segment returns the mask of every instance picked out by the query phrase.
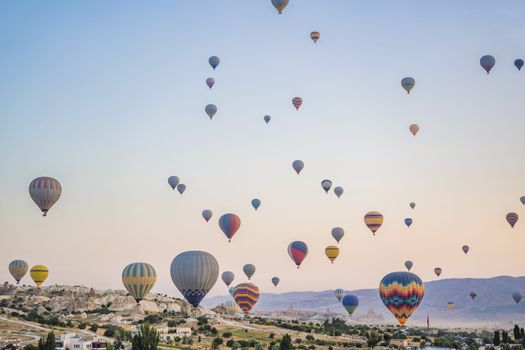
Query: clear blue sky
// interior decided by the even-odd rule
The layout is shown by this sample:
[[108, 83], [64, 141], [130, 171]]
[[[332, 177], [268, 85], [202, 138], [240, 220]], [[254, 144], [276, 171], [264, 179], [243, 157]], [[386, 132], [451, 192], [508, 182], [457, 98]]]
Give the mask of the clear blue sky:
[[[265, 291], [271, 290], [270, 277], [281, 276], [281, 291], [375, 287], [382, 276], [412, 259], [415, 271], [425, 280], [434, 279], [433, 268], [441, 265], [444, 277], [523, 275], [525, 236], [524, 221], [511, 231], [503, 218], [508, 211], [515, 211], [525, 220], [525, 209], [518, 200], [525, 193], [523, 151], [525, 71], [518, 72], [512, 61], [525, 55], [524, 1], [321, 1], [291, 0], [283, 15], [277, 15], [269, 1], [4, 1], [0, 5], [0, 181], [3, 190], [0, 202], [0, 267], [15, 257], [47, 265], [51, 271], [48, 283], [84, 284], [101, 288], [120, 287], [120, 272], [127, 263], [138, 260], [152, 263], [159, 273], [156, 291], [178, 294], [169, 277], [170, 260], [182, 250], [203, 249], [218, 257], [222, 270], [234, 270], [240, 283], [243, 263], [254, 263], [258, 268], [253, 280]], [[31, 179], [45, 174], [60, 179], [65, 192], [44, 220], [26, 191]], [[215, 222], [221, 213], [232, 211], [240, 215], [243, 226], [229, 245]], [[311, 253], [298, 273], [286, 253], [287, 243], [298, 238], [308, 242]], [[347, 233], [341, 244], [341, 255], [332, 267], [324, 256], [324, 247], [332, 242], [330, 228], [342, 225]], [[380, 210], [385, 216], [385, 225], [373, 238], [361, 219], [368, 210]], [[322, 193], [320, 183], [325, 177], [346, 188], [342, 199]], [[167, 176], [178, 175], [189, 188], [182, 197], [168, 189]], [[480, 56], [492, 53], [498, 62], [488, 77], [479, 66]], [[414, 76], [417, 85], [409, 96], [398, 83], [404, 76]], [[302, 159], [307, 166], [299, 177], [290, 169], [293, 159]], [[205, 104], [215, 103], [219, 110], [211, 122], [204, 112]], [[207, 225], [200, 216], [202, 209], [212, 209], [216, 215]], [[216, 54], [223, 60], [215, 72], [206, 60]], [[290, 105], [294, 95], [305, 100], [299, 113]], [[413, 121], [422, 127], [416, 138], [407, 131]], [[315, 46], [308, 36], [313, 29], [321, 32], [321, 38]], [[263, 202], [256, 214], [249, 203], [256, 196]], [[211, 92], [204, 83], [210, 75], [217, 80]], [[219, 281], [211, 294], [225, 293], [224, 285]], [[402, 222], [409, 215], [415, 222], [408, 231]], [[461, 245], [470, 244], [471, 252], [465, 258]], [[6, 268], [0, 270], [0, 278], [11, 279]], [[269, 126], [262, 119], [266, 113], [273, 117]], [[414, 212], [407, 206], [412, 200], [418, 204]]]

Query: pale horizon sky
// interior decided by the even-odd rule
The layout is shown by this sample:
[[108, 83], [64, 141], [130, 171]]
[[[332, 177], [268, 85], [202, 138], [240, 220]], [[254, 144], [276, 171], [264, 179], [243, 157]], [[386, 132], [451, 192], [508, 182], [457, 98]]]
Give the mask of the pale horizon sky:
[[[525, 57], [525, 4], [521, 1], [367, 1], [292, 1], [281, 16], [277, 14], [269, 1], [162, 1], [146, 2], [100, 1], [33, 1], [0, 3], [0, 181], [4, 190], [0, 206], [0, 267], [0, 281], [13, 281], [6, 267], [13, 258], [48, 266], [51, 272], [45, 284], [81, 284], [98, 288], [122, 288], [121, 273], [126, 264], [136, 261], [149, 262], [159, 273], [154, 291], [180, 296], [169, 275], [170, 262], [184, 250], [204, 250], [216, 256], [222, 272], [229, 269], [236, 274], [234, 284], [245, 281], [241, 266], [251, 262], [258, 268], [252, 280], [263, 292], [375, 288], [386, 273], [404, 269], [404, 260], [414, 261], [413, 271], [426, 281], [436, 279], [433, 268], [443, 267], [441, 278], [525, 275], [525, 208], [518, 199], [525, 194], [525, 165], [523, 151], [525, 70], [517, 71], [512, 61]], [[62, 182], [63, 195], [44, 219], [28, 194], [29, 183], [37, 176], [51, 176]], [[243, 224], [229, 244], [216, 223], [220, 215], [231, 211], [239, 215]], [[295, 239], [307, 242], [311, 251], [298, 271], [286, 252], [287, 245]], [[335, 243], [329, 232], [336, 226], [344, 227], [346, 233], [340, 244], [341, 254], [332, 266], [324, 254], [324, 247]], [[372, 209], [384, 213], [384, 225], [374, 237], [363, 223], [363, 215]], [[321, 190], [320, 182], [326, 178], [346, 190], [340, 199]], [[496, 65], [489, 76], [479, 66], [479, 58], [487, 53], [496, 57]], [[181, 196], [167, 185], [169, 175], [178, 175], [188, 190]], [[408, 96], [399, 84], [404, 76], [414, 76], [417, 85]], [[512, 231], [504, 218], [511, 210], [522, 217]], [[219, 110], [211, 122], [203, 110], [207, 103], [216, 103]], [[304, 160], [305, 168], [298, 177], [290, 166], [294, 159]], [[209, 295], [226, 294], [227, 290], [220, 278]], [[215, 72], [208, 64], [208, 56], [218, 55], [222, 62]], [[303, 106], [297, 112], [290, 103], [294, 95], [303, 97]], [[203, 209], [212, 209], [215, 215], [207, 224], [200, 215]], [[415, 138], [407, 129], [414, 122], [422, 128]], [[316, 29], [322, 35], [314, 46], [308, 34]], [[255, 197], [263, 202], [256, 213], [249, 203]], [[211, 92], [205, 84], [207, 76], [217, 81]], [[414, 223], [408, 230], [402, 221], [412, 216]], [[282, 279], [275, 289], [270, 280], [275, 275]], [[465, 243], [472, 248], [466, 256], [460, 249]], [[273, 118], [268, 126], [262, 119], [267, 113]]]

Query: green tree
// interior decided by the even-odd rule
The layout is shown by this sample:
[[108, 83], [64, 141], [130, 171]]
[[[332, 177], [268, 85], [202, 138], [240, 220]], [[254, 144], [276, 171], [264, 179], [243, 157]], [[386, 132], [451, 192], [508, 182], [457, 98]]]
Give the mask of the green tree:
[[514, 327], [513, 334], [514, 332], [514, 338], [516, 341], [520, 339], [521, 339], [521, 334], [519, 326], [516, 324]]
[[380, 335], [376, 332], [378, 331], [373, 330], [368, 333], [367, 340], [367, 345], [372, 348], [373, 348], [378, 344], [381, 339], [380, 340]]
[[160, 338], [158, 332], [152, 327], [148, 324], [141, 325], [139, 334], [135, 335], [132, 341], [132, 350], [158, 350], [158, 346], [160, 342]]
[[219, 347], [219, 346], [223, 344], [223, 339], [221, 337], [217, 337], [213, 339], [212, 344], [212, 349], [218, 349]]
[[56, 350], [55, 340], [55, 336], [53, 332], [49, 332], [51, 333], [48, 333], [46, 338], [44, 340], [44, 337], [40, 338], [39, 342], [38, 343], [37, 350]]
[[494, 334], [493, 343], [495, 346], [499, 346], [501, 342], [500, 337], [500, 333], [497, 329]]
[[285, 334], [282, 338], [279, 346], [280, 350], [292, 350], [293, 348], [292, 342], [291, 338], [289, 334]]

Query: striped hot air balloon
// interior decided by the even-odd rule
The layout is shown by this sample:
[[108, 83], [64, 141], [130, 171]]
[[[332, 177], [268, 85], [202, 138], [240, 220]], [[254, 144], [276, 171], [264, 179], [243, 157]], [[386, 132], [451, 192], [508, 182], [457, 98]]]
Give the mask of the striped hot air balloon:
[[259, 299], [260, 292], [257, 286], [251, 283], [241, 283], [235, 287], [233, 293], [233, 297], [235, 301], [240, 308], [244, 313], [247, 316]]
[[125, 267], [122, 273], [122, 282], [129, 293], [135, 300], [138, 304], [142, 300], [153, 287], [156, 281], [157, 275], [153, 266], [147, 263], [138, 262], [136, 263], [131, 263]]
[[342, 298], [342, 304], [346, 310], [349, 314], [351, 316], [356, 309], [359, 304], [359, 300], [357, 296], [353, 295], [347, 295]]
[[316, 43], [318, 42], [316, 41], [318, 41], [320, 37], [320, 33], [317, 31], [312, 31], [310, 34], [310, 36], [313, 42]]
[[42, 285], [47, 278], [49, 273], [49, 271], [47, 267], [43, 265], [36, 265], [32, 267], [30, 271], [30, 275], [33, 280], [38, 288]]
[[235, 214], [231, 213], [227, 213], [227, 214], [222, 215], [219, 220], [219, 225], [221, 229], [228, 239], [230, 242], [232, 238], [236, 233], [240, 227], [241, 223], [240, 218]]
[[327, 257], [331, 262], [333, 265], [334, 260], [338, 257], [340, 251], [338, 247], [336, 246], [330, 245], [325, 248], [325, 254]]
[[380, 212], [376, 211], [369, 211], [364, 217], [364, 221], [366, 225], [375, 236], [376, 231], [380, 228], [383, 222], [383, 216]]
[[282, 14], [282, 12], [288, 4], [289, 0], [271, 0], [272, 5], [275, 7], [278, 12], [278, 14]]
[[417, 308], [421, 302], [423, 298], [425, 290], [423, 283], [418, 276], [410, 272], [392, 272], [384, 277], [379, 284], [379, 294], [381, 299], [387, 308], [396, 318], [401, 325], [404, 325], [408, 319]]
[[335, 295], [339, 302], [341, 301], [344, 295], [344, 290], [340, 288], [339, 288], [334, 291]]
[[506, 219], [509, 224], [512, 227], [510, 228], [514, 228], [514, 227], [518, 220], [518, 214], [511, 212], [506, 215]]
[[16, 281], [18, 285], [20, 281], [23, 277], [24, 277], [28, 270], [28, 263], [23, 260], [14, 260], [10, 262], [9, 267], [9, 271]]
[[290, 243], [288, 247], [288, 253], [290, 257], [294, 262], [297, 266], [298, 269], [307, 255], [308, 253], [308, 247], [305, 242], [299, 241], [295, 241], [291, 243]]
[[292, 103], [293, 105], [296, 109], [297, 110], [299, 109], [303, 102], [302, 98], [300, 97], [295, 97], [292, 99]]
[[411, 77], [406, 77], [401, 80], [401, 86], [406, 90], [408, 95], [413, 88], [414, 88], [415, 84], [415, 79]]
[[61, 195], [62, 189], [61, 185], [58, 180], [50, 177], [38, 177], [31, 182], [29, 188], [29, 193], [32, 199], [37, 205], [41, 209], [43, 216], [47, 216], [47, 213], [53, 205], [57, 202]]

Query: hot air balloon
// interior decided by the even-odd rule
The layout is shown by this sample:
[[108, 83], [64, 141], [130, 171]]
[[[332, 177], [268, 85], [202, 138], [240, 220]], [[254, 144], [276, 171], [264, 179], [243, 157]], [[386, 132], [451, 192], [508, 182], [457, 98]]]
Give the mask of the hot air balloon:
[[339, 199], [342, 194], [343, 194], [344, 190], [342, 187], [338, 186], [334, 188], [334, 192]]
[[214, 78], [212, 78], [210, 77], [206, 79], [206, 84], [209, 88], [210, 89], [214, 86], [215, 82]]
[[297, 111], [298, 110], [302, 104], [303, 101], [301, 97], [295, 97], [292, 99], [292, 103], [294, 107], [295, 107]]
[[251, 202], [252, 207], [256, 210], [260, 207], [261, 203], [262, 202], [258, 199], [253, 199]]
[[447, 305], [447, 309], [449, 310], [453, 310], [455, 307], [455, 303], [453, 302], [448, 302]]
[[302, 170], [304, 167], [304, 162], [300, 160], [294, 160], [292, 164], [293, 169], [295, 170], [298, 175]]
[[233, 315], [240, 311], [239, 307], [237, 305], [234, 300], [228, 300], [224, 303], [224, 307], [227, 314], [232, 315]]
[[364, 217], [364, 221], [366, 225], [371, 231], [375, 236], [376, 231], [380, 228], [383, 222], [383, 216], [380, 212], [374, 211], [369, 211]]
[[271, 0], [273, 6], [275, 7], [279, 14], [282, 14], [282, 12], [288, 4], [289, 0]]
[[359, 304], [359, 300], [357, 296], [353, 295], [345, 295], [342, 299], [342, 304], [350, 316], [351, 316]]
[[480, 60], [480, 64], [485, 71], [489, 74], [491, 70], [494, 66], [496, 62], [495, 58], [493, 56], [489, 55], [484, 55], [486, 56], [482, 56]]
[[333, 265], [334, 260], [338, 257], [339, 253], [339, 248], [336, 246], [330, 245], [332, 246], [327, 246], [325, 249], [325, 254], [327, 257], [331, 262]]
[[405, 217], [404, 222], [407, 227], [410, 227], [413, 222], [414, 221], [410, 218], [406, 218]]
[[180, 181], [179, 177], [175, 176], [171, 176], [168, 178], [168, 182], [172, 189], [173, 191], [176, 188]]
[[520, 197], [520, 200], [523, 205], [525, 205], [525, 196], [521, 196], [523, 197]]
[[514, 228], [515, 224], [517, 223], [518, 219], [519, 218], [517, 214], [513, 212], [506, 214], [506, 219], [509, 224], [512, 227], [510, 228]]
[[321, 184], [322, 187], [325, 191], [327, 194], [330, 189], [332, 185], [332, 181], [331, 181], [327, 179], [326, 179], [322, 181]]
[[210, 120], [211, 120], [216, 113], [217, 111], [217, 106], [213, 104], [208, 104], [207, 106], [206, 104], [205, 111], [208, 116], [209, 116]]
[[516, 59], [514, 62], [514, 64], [518, 70], [522, 70], [520, 69], [522, 68], [524, 64], [524, 60], [522, 59]]
[[412, 202], [408, 205], [412, 208], [410, 209], [414, 209], [416, 207], [416, 203], [414, 202]]
[[280, 278], [276, 277], [273, 277], [271, 280], [273, 285], [274, 285], [276, 288], [279, 283], [280, 281]]
[[268, 124], [270, 122], [271, 118], [271, 116], [269, 115], [265, 115], [264, 117], [264, 121]]
[[246, 316], [258, 301], [260, 292], [257, 286], [251, 283], [242, 283], [238, 285], [234, 288], [233, 296], [234, 300], [244, 313]]
[[226, 271], [222, 273], [221, 277], [223, 281], [226, 285], [227, 286], [231, 286], [229, 285], [233, 282], [234, 278], [235, 277], [233, 272], [229, 271]]
[[156, 281], [157, 275], [155, 269], [150, 264], [139, 262], [137, 263], [131, 263], [125, 267], [122, 273], [122, 281], [129, 294], [134, 298], [137, 303], [144, 299], [144, 298], [153, 287]]
[[207, 209], [202, 211], [202, 217], [207, 221], [205, 222], [209, 222], [209, 221], [213, 215], [213, 212], [211, 210]]
[[422, 281], [418, 276], [410, 272], [392, 272], [384, 277], [381, 281], [379, 287], [379, 294], [383, 302], [389, 311], [395, 316], [399, 323], [403, 326], [408, 319], [417, 308], [423, 299], [425, 289]]
[[219, 57], [215, 56], [211, 56], [208, 61], [211, 67], [215, 70], [218, 65], [220, 64], [220, 60]]
[[404, 264], [408, 271], [410, 271], [413, 266], [413, 262], [409, 260], [407, 262], [406, 260]]
[[180, 182], [177, 186], [177, 190], [181, 195], [185, 192], [186, 188], [186, 185], [185, 185], [181, 183]]
[[334, 227], [331, 231], [331, 233], [334, 239], [339, 243], [339, 241], [343, 238], [344, 234], [344, 229], [340, 227]]
[[18, 285], [20, 281], [23, 277], [24, 277], [27, 272], [28, 268], [28, 264], [23, 260], [14, 260], [10, 262], [9, 267], [9, 271], [16, 281]]
[[251, 278], [254, 274], [256, 270], [256, 267], [252, 264], [245, 264], [243, 267], [243, 271], [250, 281]]
[[32, 267], [30, 271], [30, 275], [33, 280], [38, 288], [42, 285], [47, 278], [49, 273], [49, 271], [47, 267], [43, 265], [36, 265]]
[[411, 124], [409, 127], [410, 132], [415, 136], [418, 132], [419, 130], [419, 126], [416, 124]]
[[216, 283], [219, 273], [219, 265], [216, 259], [209, 253], [202, 251], [186, 251], [176, 256], [171, 263], [170, 273], [173, 282], [185, 298], [192, 306], [196, 308], [209, 291]]
[[61, 185], [56, 179], [49, 177], [38, 177], [31, 182], [29, 186], [29, 193], [32, 199], [40, 209], [44, 215], [42, 216], [47, 216], [47, 213], [53, 205], [57, 202], [61, 195], [62, 189]]
[[469, 294], [469, 295], [473, 301], [474, 299], [475, 301], [476, 296], [477, 298], [477, 293], [473, 291], [472, 290]]
[[439, 277], [441, 275], [442, 271], [443, 270], [439, 267], [437, 267], [434, 269], [434, 273]]
[[230, 287], [228, 291], [229, 291], [229, 293], [233, 298], [233, 294], [235, 287], [231, 286], [233, 287]]
[[236, 233], [240, 227], [241, 223], [240, 218], [236, 215], [231, 213], [227, 213], [227, 214], [222, 215], [219, 220], [219, 225], [221, 229], [228, 239], [230, 241], [232, 240], [231, 239]]
[[314, 31], [310, 33], [310, 37], [313, 41], [315, 43], [319, 40], [320, 36], [320, 33], [316, 31]]
[[516, 303], [516, 304], [520, 303], [521, 299], [522, 301], [522, 297], [521, 293], [517, 292], [514, 292], [512, 295], [512, 297]]
[[335, 290], [335, 295], [339, 302], [341, 302], [342, 299], [344, 295], [344, 290], [339, 288]]
[[468, 253], [469, 249], [470, 249], [468, 245], [465, 245], [462, 247], [462, 251], [466, 254]]
[[299, 241], [295, 241], [291, 243], [290, 243], [288, 247], [288, 253], [290, 257], [294, 262], [297, 266], [298, 269], [307, 255], [308, 253], [308, 247], [305, 242]]
[[407, 92], [408, 95], [413, 88], [414, 88], [415, 84], [415, 79], [411, 77], [406, 77], [401, 80], [401, 85]]

